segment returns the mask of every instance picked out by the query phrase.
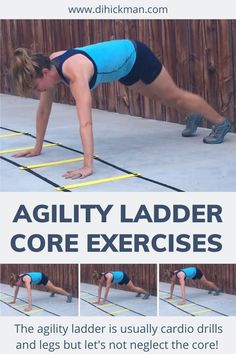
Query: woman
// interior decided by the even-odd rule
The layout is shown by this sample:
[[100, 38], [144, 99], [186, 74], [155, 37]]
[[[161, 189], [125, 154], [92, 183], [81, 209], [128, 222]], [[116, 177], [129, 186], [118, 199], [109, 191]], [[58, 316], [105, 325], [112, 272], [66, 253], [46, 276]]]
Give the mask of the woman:
[[119, 271], [104, 272], [102, 273], [95, 271], [93, 273], [93, 279], [98, 282], [99, 287], [98, 290], [98, 298], [96, 302], [93, 303], [98, 304], [100, 304], [101, 298], [102, 290], [102, 286], [106, 286], [105, 292], [103, 300], [101, 304], [105, 304], [106, 303], [110, 288], [112, 284], [115, 284], [124, 285], [131, 291], [137, 292], [137, 297], [140, 297], [143, 293], [144, 295], [143, 299], [148, 299], [150, 295], [151, 294], [142, 288], [138, 287], [135, 286], [126, 273]]
[[199, 280], [199, 281], [202, 285], [211, 290], [208, 292], [210, 292], [215, 289], [215, 295], [219, 295], [220, 291], [220, 289], [212, 282], [206, 279], [206, 278], [200, 269], [196, 267], [190, 267], [186, 268], [183, 268], [179, 270], [175, 270], [174, 272], [170, 271], [166, 272], [166, 276], [170, 278], [171, 282], [170, 295], [167, 299], [172, 299], [173, 297], [173, 293], [176, 281], [178, 280], [180, 284], [181, 290], [182, 299], [179, 305], [184, 305], [186, 302], [185, 279], [186, 280], [190, 279], [195, 280]]
[[43, 284], [48, 291], [52, 292], [51, 296], [53, 297], [55, 293], [58, 293], [63, 295], [67, 297], [67, 302], [70, 303], [72, 302], [72, 295], [64, 290], [64, 289], [55, 286], [48, 278], [48, 276], [41, 272], [28, 272], [30, 273], [25, 273], [20, 275], [16, 275], [12, 272], [9, 283], [11, 287], [16, 287], [14, 292], [14, 296], [13, 301], [9, 303], [13, 305], [16, 301], [20, 286], [23, 285], [26, 287], [28, 300], [28, 306], [23, 311], [28, 312], [32, 310], [32, 296], [31, 285], [39, 285]]
[[26, 95], [29, 90], [34, 90], [41, 94], [36, 117], [36, 143], [33, 150], [21, 152], [14, 155], [16, 157], [40, 155], [51, 109], [54, 89], [58, 83], [63, 82], [68, 85], [76, 103], [77, 114], [79, 121], [81, 138], [84, 154], [84, 163], [83, 167], [75, 170], [67, 171], [63, 176], [70, 179], [83, 178], [92, 174], [94, 149], [93, 142], [91, 90], [95, 89], [100, 83], [115, 81], [119, 81], [133, 90], [147, 97], [157, 99], [162, 103], [190, 115], [183, 136], [194, 136], [203, 115], [214, 127], [209, 137], [204, 138], [204, 143], [222, 143], [225, 135], [231, 128], [229, 121], [214, 110], [199, 96], [183, 90], [177, 87], [165, 68], [146, 45], [138, 41], [124, 39], [98, 43], [79, 48], [64, 50], [52, 53], [49, 57], [42, 54], [28, 54], [26, 50], [21, 48], [15, 50], [12, 65], [12, 75], [17, 92], [21, 95]]

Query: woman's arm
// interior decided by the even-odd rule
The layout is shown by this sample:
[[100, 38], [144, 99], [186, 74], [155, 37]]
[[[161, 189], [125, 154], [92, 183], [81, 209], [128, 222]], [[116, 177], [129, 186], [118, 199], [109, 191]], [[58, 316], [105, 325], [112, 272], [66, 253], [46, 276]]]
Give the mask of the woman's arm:
[[96, 302], [93, 303], [98, 304], [100, 303], [100, 302], [102, 291], [102, 284], [99, 284], [98, 291], [98, 298]]
[[89, 86], [89, 82], [94, 73], [94, 68], [93, 64], [89, 59], [82, 55], [78, 54], [68, 59], [63, 65], [63, 70], [64, 74], [69, 78], [70, 82], [70, 86], [71, 92], [75, 100], [76, 104], [77, 115], [79, 120], [81, 141], [82, 143], [84, 155], [84, 163], [83, 167], [75, 170], [68, 171], [63, 175], [65, 178], [69, 178], [73, 179], [78, 178], [83, 178], [89, 176], [93, 171], [93, 163], [94, 145], [93, 138], [92, 115], [92, 99], [90, 90]]
[[185, 285], [185, 281], [184, 276], [180, 276], [179, 279], [179, 281], [181, 289], [181, 293], [182, 299], [180, 303], [178, 304], [184, 305], [186, 302], [186, 296]]
[[[106, 276], [106, 287], [103, 302], [102, 300], [102, 304], [105, 304], [107, 300], [108, 295], [111, 285], [113, 277], [114, 276], [110, 273], [107, 273]], [[98, 298], [96, 302], [94, 303], [98, 304], [100, 303], [102, 291], [102, 284], [103, 284], [100, 279], [100, 281], [98, 291]]]
[[93, 139], [92, 116], [92, 100], [90, 91], [88, 83], [88, 79], [86, 76], [80, 75], [71, 80], [70, 87], [72, 93], [75, 99], [76, 103], [77, 116], [78, 116], [80, 128], [80, 134], [83, 148], [84, 156], [84, 163], [83, 167], [75, 170], [69, 171], [63, 175], [66, 178], [73, 178], [71, 179], [79, 178], [83, 178], [89, 176], [93, 171], [93, 164], [94, 146]]
[[41, 92], [40, 96], [40, 100], [36, 116], [36, 138], [35, 151], [36, 149], [39, 153], [41, 152], [44, 139], [49, 119], [51, 111], [53, 99], [54, 91], [54, 89], [50, 89], [44, 92]]
[[17, 302], [16, 301], [19, 290], [20, 285], [16, 285], [14, 292], [14, 296], [12, 301], [10, 302], [9, 303], [9, 304], [13, 304]]
[[23, 310], [27, 311], [31, 311], [32, 309], [32, 292], [31, 288], [30, 279], [29, 281], [28, 279], [24, 281], [27, 292], [28, 306]]
[[50, 89], [44, 92], [41, 92], [40, 97], [39, 105], [38, 106], [36, 117], [36, 141], [35, 146], [32, 150], [24, 151], [17, 153], [12, 156], [16, 157], [24, 157], [22, 156], [31, 157], [36, 156], [40, 154], [42, 149], [43, 142], [47, 127], [49, 118], [50, 116], [53, 99], [53, 95], [54, 91], [53, 89]]
[[104, 297], [103, 304], [105, 304], [107, 300], [108, 295], [110, 290], [111, 284], [111, 280], [113, 279], [109, 278], [108, 278], [106, 282], [106, 287]]
[[168, 299], [172, 299], [173, 297], [173, 293], [175, 285], [175, 279], [173, 280], [171, 280], [170, 295], [170, 296], [166, 298]]

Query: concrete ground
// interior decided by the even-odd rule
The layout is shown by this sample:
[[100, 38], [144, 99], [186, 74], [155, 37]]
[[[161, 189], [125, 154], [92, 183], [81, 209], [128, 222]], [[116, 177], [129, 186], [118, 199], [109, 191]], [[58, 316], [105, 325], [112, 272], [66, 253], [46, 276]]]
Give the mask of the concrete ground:
[[223, 293], [221, 293], [217, 297], [212, 294], [208, 294], [208, 290], [204, 290], [190, 287], [186, 287], [186, 300], [187, 300], [185, 305], [177, 305], [181, 299], [181, 293], [179, 285], [175, 285], [174, 294], [173, 299], [166, 299], [169, 295], [170, 289], [170, 284], [162, 282], [160, 282], [159, 289], [160, 302], [159, 303], [159, 310], [160, 316], [236, 316], [236, 296]]
[[7, 304], [13, 300], [14, 290], [8, 285], [4, 284], [0, 284], [0, 316], [78, 316], [78, 299], [73, 297], [72, 303], [67, 303], [65, 296], [57, 294], [53, 297], [50, 297], [50, 293], [42, 291], [36, 290], [32, 290], [32, 296], [33, 302], [32, 311], [28, 312], [25, 312], [24, 309], [27, 305], [27, 296], [26, 289], [20, 287], [17, 300], [15, 304]]
[[[86, 191], [92, 192], [97, 191], [171, 191], [175, 190], [192, 191], [236, 191], [236, 134], [231, 133], [227, 135], [223, 144], [215, 145], [202, 144], [202, 138], [209, 134], [209, 129], [201, 128], [195, 138], [181, 138], [182, 125], [134, 117], [94, 109], [93, 113], [94, 127], [95, 153], [101, 160], [94, 160], [94, 174], [82, 181], [87, 182], [127, 175], [128, 171], [141, 174], [144, 178], [134, 177], [81, 187], [76, 189], [67, 188], [73, 192]], [[82, 157], [80, 153], [68, 149], [82, 150], [76, 113], [74, 105], [54, 104], [45, 139], [52, 142], [61, 143], [64, 147], [56, 146], [44, 148], [42, 155], [31, 158], [12, 158], [12, 152], [4, 153], [3, 150], [34, 146], [35, 138], [26, 135], [8, 136], [13, 133], [4, 128], [35, 135], [35, 115], [38, 100], [20, 98], [15, 96], [1, 95], [1, 126], [5, 129], [0, 129], [1, 158], [2, 191], [55, 191], [55, 186], [64, 186], [70, 184], [79, 184], [81, 180], [65, 180], [61, 175], [66, 171], [81, 166], [82, 162], [74, 162], [60, 165], [43, 167], [27, 170], [19, 170], [15, 163], [19, 165], [28, 165]]]
[[[89, 284], [81, 283], [80, 288], [80, 315], [83, 316], [136, 316], [157, 316], [157, 299], [154, 295], [145, 300], [141, 297], [136, 297], [136, 293], [122, 290], [115, 289], [111, 288], [108, 296], [108, 300], [106, 304], [102, 305], [97, 305], [92, 302], [97, 301], [97, 295], [98, 287], [94, 285]], [[103, 288], [102, 297], [104, 294], [105, 288]]]

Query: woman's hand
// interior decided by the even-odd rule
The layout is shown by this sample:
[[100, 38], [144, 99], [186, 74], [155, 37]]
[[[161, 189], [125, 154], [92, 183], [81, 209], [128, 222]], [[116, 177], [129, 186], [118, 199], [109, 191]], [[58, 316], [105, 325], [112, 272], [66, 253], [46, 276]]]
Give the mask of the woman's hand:
[[102, 302], [98, 301], [93, 302], [93, 303], [98, 305], [102, 305], [106, 304], [106, 300], [105, 300], [100, 301]]
[[177, 304], [180, 305], [185, 305], [186, 304], [186, 300], [184, 299], [183, 299]]
[[96, 300], [98, 301], [94, 301], [93, 303], [99, 305], [100, 303], [100, 301]]
[[92, 168], [90, 167], [82, 167], [82, 168], [74, 170], [68, 171], [62, 176], [66, 178], [67, 179], [75, 179], [79, 178], [82, 179], [92, 174], [93, 172]]
[[27, 312], [31, 311], [32, 310], [32, 306], [26, 306], [28, 307], [24, 308], [24, 311]]
[[25, 157], [31, 157], [40, 155], [41, 151], [42, 150], [31, 149], [33, 150], [22, 151], [17, 153], [11, 156], [16, 158]]

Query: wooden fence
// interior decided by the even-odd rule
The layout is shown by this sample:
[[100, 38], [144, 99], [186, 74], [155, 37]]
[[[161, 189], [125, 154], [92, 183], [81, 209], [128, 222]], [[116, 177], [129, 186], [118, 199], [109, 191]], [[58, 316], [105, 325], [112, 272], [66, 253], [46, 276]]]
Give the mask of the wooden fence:
[[[9, 284], [9, 278], [11, 273], [20, 274], [30, 272], [42, 272], [46, 274], [49, 278], [56, 286], [64, 288], [67, 291], [72, 292], [73, 296], [78, 297], [78, 265], [74, 264], [0, 264], [0, 282], [2, 283]], [[41, 285], [36, 287], [38, 291], [39, 290], [45, 291], [45, 288]]]
[[[162, 61], [177, 84], [181, 87], [201, 95], [219, 112], [230, 118], [236, 130], [236, 20], [1, 20], [1, 92], [8, 93], [13, 93], [9, 76], [9, 70], [10, 62], [14, 49], [18, 47], [25, 47], [30, 49], [34, 52], [50, 53], [56, 51], [69, 48], [112, 39], [127, 38], [137, 39], [146, 43]], [[100, 109], [179, 123], [183, 122], [183, 115], [178, 114], [175, 110], [166, 108], [158, 103], [132, 92], [119, 83], [101, 85], [93, 94], [93, 107]], [[62, 84], [57, 93], [55, 99], [58, 102], [73, 104], [73, 100], [67, 88]]]
[[[93, 271], [95, 270], [100, 272], [113, 271], [122, 271], [128, 274], [130, 278], [134, 284], [145, 289], [149, 290], [152, 295], [157, 295], [157, 265], [153, 264], [104, 264], [81, 264], [81, 272], [80, 276], [83, 283], [96, 284], [92, 277]], [[122, 287], [117, 285], [113, 285], [114, 287], [119, 288], [123, 290], [128, 290], [124, 286]]]
[[[231, 294], [236, 296], [236, 264], [194, 264], [193, 266], [200, 268], [207, 279], [214, 282], [223, 292]], [[160, 264], [160, 281], [166, 282], [167, 280], [164, 275], [165, 271], [169, 270], [173, 271], [185, 267], [191, 267], [191, 265], [181, 264], [170, 264], [172, 265], [164, 264]], [[202, 288], [198, 281], [188, 280], [186, 284], [192, 287]]]

